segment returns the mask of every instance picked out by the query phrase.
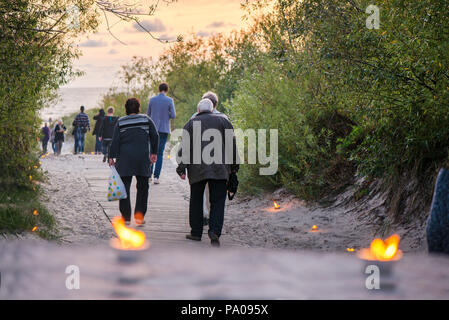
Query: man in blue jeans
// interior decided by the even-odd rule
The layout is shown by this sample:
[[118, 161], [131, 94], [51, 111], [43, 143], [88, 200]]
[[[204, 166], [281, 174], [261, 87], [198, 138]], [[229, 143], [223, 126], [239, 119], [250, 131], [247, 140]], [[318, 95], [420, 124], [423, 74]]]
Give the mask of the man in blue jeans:
[[76, 117], [73, 122], [75, 143], [75, 148], [74, 152], [75, 154], [79, 153], [83, 153], [84, 151], [85, 134], [89, 131], [90, 131], [90, 121], [88, 116], [85, 112], [84, 114], [85, 109], [83, 105], [82, 107], [81, 105], [80, 112]]
[[170, 119], [176, 119], [176, 113], [173, 99], [167, 96], [169, 88], [166, 83], [159, 84], [159, 95], [155, 96], [150, 99], [147, 111], [147, 115], [153, 120], [159, 134], [159, 146], [157, 154], [157, 159], [156, 166], [152, 165], [150, 173], [152, 176], [154, 168], [154, 184], [159, 184], [159, 180], [162, 168], [164, 152], [168, 136], [171, 132], [170, 127]]

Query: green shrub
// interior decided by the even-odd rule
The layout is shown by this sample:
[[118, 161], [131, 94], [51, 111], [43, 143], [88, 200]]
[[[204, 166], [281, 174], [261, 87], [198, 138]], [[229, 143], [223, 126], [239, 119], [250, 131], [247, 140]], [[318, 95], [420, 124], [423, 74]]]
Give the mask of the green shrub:
[[[41, 195], [39, 187], [33, 187], [23, 187], [11, 188], [7, 190], [3, 189], [0, 190], [0, 234], [19, 234], [24, 232], [34, 232], [44, 239], [54, 239], [58, 236], [55, 227], [55, 220], [45, 207], [40, 200]], [[38, 228], [33, 231], [34, 226]]]
[[[311, 76], [302, 78], [302, 82], [284, 77], [281, 65], [269, 58], [262, 60], [259, 69], [259, 73], [249, 72], [239, 84], [239, 88], [233, 100], [226, 105], [236, 128], [244, 129], [279, 129], [279, 173], [274, 176], [260, 176], [258, 170], [260, 165], [243, 165], [241, 174], [242, 180], [247, 189], [252, 189], [252, 185], [271, 187], [285, 187], [306, 198], [316, 198], [324, 192], [330, 192], [344, 181], [352, 177], [353, 169], [346, 159], [336, 156], [336, 141], [339, 129], [343, 126], [349, 126], [346, 122], [337, 123], [335, 111], [330, 107], [326, 109], [314, 107], [314, 101], [308, 97], [308, 86], [311, 81], [318, 81]], [[326, 123], [333, 123], [328, 127]]]

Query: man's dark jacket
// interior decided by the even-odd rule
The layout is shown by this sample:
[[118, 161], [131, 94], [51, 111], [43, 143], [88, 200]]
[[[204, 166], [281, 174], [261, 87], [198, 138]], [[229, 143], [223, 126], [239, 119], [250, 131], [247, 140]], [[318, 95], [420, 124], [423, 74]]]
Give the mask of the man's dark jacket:
[[118, 118], [119, 117], [111, 116], [106, 116], [103, 120], [99, 129], [98, 136], [99, 137], [100, 137], [104, 140], [112, 140], [114, 129], [116, 125]]
[[[183, 152], [183, 148], [188, 145], [184, 141], [187, 137], [183, 135], [183, 139], [178, 154], [178, 164], [177, 173], [181, 176], [187, 171], [190, 185], [203, 180], [228, 180], [231, 172], [237, 172], [239, 169], [237, 149], [234, 134], [233, 127], [230, 121], [225, 117], [208, 112], [203, 112], [188, 121], [184, 127], [185, 132], [190, 140], [190, 158], [188, 163], [184, 163], [182, 158]], [[222, 140], [222, 158], [220, 163], [205, 164], [202, 155], [204, 148], [213, 141], [202, 141], [204, 132], [210, 129], [216, 129], [221, 134]], [[201, 163], [194, 164], [194, 138], [201, 139], [201, 155], [196, 156], [201, 158]], [[226, 150], [225, 146], [226, 140], [225, 130], [231, 130], [232, 134], [232, 148], [229, 148], [228, 151], [232, 150], [233, 153], [226, 156]], [[194, 137], [194, 123], [201, 124], [201, 137]]]

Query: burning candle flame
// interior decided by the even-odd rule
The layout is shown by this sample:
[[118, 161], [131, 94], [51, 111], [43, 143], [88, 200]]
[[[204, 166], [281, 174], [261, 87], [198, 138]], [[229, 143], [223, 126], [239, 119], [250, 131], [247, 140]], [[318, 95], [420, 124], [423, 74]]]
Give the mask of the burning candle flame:
[[33, 213], [33, 215], [38, 216], [36, 215], [40, 215], [39, 214], [37, 210], [34, 210]]
[[121, 217], [115, 217], [112, 222], [114, 229], [117, 234], [118, 238], [118, 243], [113, 244], [119, 248], [117, 249], [130, 250], [139, 250], [144, 248], [146, 242], [146, 238], [143, 232], [132, 229], [125, 226], [125, 220]]
[[37, 230], [37, 226], [34, 226], [32, 230], [32, 232], [35, 232]]
[[273, 201], [274, 207], [275, 209], [279, 209], [282, 207], [275, 201]]
[[318, 227], [315, 225], [313, 225], [312, 228], [312, 230], [316, 231], [317, 229], [318, 231]]
[[383, 241], [382, 239], [375, 239], [373, 240], [369, 249], [363, 249], [360, 254], [361, 259], [371, 260], [384, 261], [399, 260], [402, 256], [402, 251], [398, 249], [399, 244], [400, 240], [400, 236], [396, 234]]
[[347, 252], [353, 252], [356, 250], [353, 248], [347, 248]]

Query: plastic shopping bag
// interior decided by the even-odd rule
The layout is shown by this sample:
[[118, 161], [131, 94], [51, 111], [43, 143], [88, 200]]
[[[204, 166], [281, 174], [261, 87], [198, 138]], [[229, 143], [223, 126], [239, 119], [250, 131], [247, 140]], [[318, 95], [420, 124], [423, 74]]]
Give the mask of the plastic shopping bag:
[[109, 185], [108, 192], [108, 201], [115, 201], [125, 199], [127, 198], [127, 195], [126, 190], [124, 184], [119, 175], [115, 167], [111, 165], [110, 170], [111, 168], [111, 174], [108, 181]]

